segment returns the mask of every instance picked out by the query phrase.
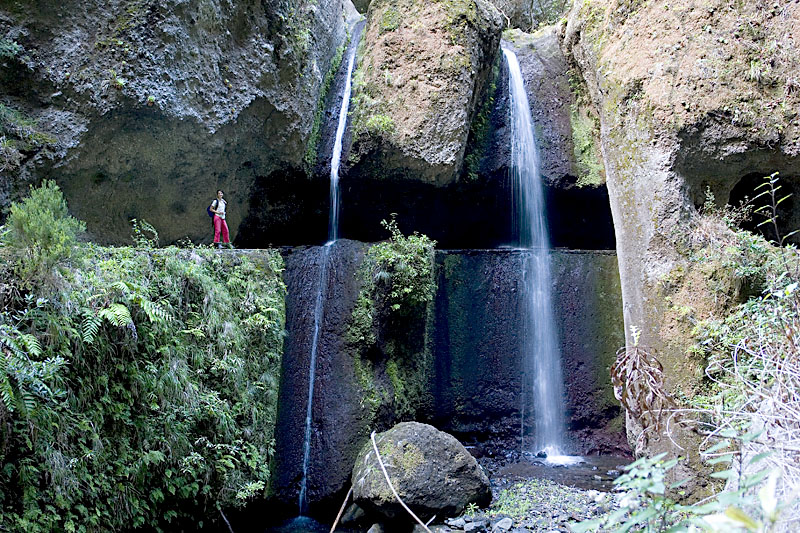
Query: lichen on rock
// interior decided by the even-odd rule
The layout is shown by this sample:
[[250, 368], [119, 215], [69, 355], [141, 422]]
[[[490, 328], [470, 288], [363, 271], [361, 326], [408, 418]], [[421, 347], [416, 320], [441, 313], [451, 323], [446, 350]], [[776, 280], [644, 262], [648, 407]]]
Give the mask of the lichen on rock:
[[[404, 422], [374, 437], [378, 450], [392, 485], [406, 505], [410, 505], [421, 518], [429, 518], [435, 515], [441, 518], [458, 515], [471, 503], [486, 506], [491, 502], [491, 492], [488, 479], [476, 461], [454, 437], [429, 425], [415, 422]], [[352, 480], [354, 501], [361, 507], [386, 518], [410, 520], [405, 511], [394, 497], [376, 457], [372, 442], [367, 442], [360, 452], [353, 469]]]

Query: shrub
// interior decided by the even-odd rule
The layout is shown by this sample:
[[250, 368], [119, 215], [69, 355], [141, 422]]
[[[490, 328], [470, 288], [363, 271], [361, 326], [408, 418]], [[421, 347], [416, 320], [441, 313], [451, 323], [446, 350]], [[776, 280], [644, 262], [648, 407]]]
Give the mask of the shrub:
[[19, 204], [13, 204], [7, 222], [3, 242], [11, 251], [15, 264], [15, 273], [24, 282], [48, 275], [58, 262], [70, 258], [76, 243], [77, 236], [85, 230], [85, 224], [69, 215], [63, 194], [53, 181], [45, 180], [41, 187], [31, 188], [29, 197]]
[[390, 240], [374, 245], [369, 252], [369, 259], [375, 266], [373, 278], [377, 285], [385, 289], [383, 294], [390, 310], [395, 312], [417, 308], [431, 301], [434, 295], [435, 285], [433, 277], [433, 250], [436, 242], [426, 236], [415, 233], [409, 236], [404, 236], [398, 227], [394, 215], [390, 221], [383, 220], [381, 225], [390, 232]]
[[261, 495], [269, 477], [277, 396], [277, 383], [284, 326], [282, 260], [278, 252], [268, 252], [262, 260], [220, 256], [209, 250], [102, 248], [89, 245], [82, 267], [65, 276], [57, 289], [49, 289], [47, 300], [29, 297], [16, 302], [17, 311], [0, 314], [0, 346], [5, 356], [0, 367], [0, 420], [8, 430], [0, 442], [0, 530], [39, 533], [54, 531], [194, 531], [219, 521], [223, 510], [242, 506]]

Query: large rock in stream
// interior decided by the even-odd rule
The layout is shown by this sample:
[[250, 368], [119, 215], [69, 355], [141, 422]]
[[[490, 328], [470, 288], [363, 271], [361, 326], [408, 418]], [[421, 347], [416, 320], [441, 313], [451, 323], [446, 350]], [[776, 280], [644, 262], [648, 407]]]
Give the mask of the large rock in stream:
[[[454, 437], [429, 425], [415, 422], [404, 422], [383, 433], [376, 435], [375, 441], [383, 463], [393, 487], [405, 504], [424, 520], [434, 515], [440, 518], [458, 515], [471, 503], [486, 507], [491, 501], [492, 495], [489, 480], [476, 461]], [[387, 518], [411, 519], [394, 496], [381, 469], [371, 441], [361, 449], [352, 473], [353, 498], [357, 504]]]

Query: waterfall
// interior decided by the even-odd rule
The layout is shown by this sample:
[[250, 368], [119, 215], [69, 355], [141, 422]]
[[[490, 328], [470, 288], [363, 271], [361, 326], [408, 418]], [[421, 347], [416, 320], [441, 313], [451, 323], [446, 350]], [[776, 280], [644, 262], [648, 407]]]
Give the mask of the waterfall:
[[345, 83], [339, 115], [333, 151], [331, 159], [330, 182], [329, 242], [335, 241], [338, 237], [339, 202], [340, 204], [339, 191], [339, 170], [341, 159], [342, 145], [342, 141], [347, 121], [352, 83], [351, 77], [355, 59], [355, 55], [357, 47], [352, 47], [349, 57]]
[[311, 347], [309, 370], [308, 399], [306, 413], [301, 484], [298, 505], [300, 514], [303, 515], [307, 510], [307, 477], [310, 457], [312, 420], [312, 411], [317, 353], [320, 330], [322, 325], [324, 300], [327, 293], [327, 280], [329, 256], [334, 241], [329, 241], [323, 246], [319, 280], [314, 310], [314, 326]]
[[[348, 62], [344, 88], [342, 96], [333, 151], [331, 158], [330, 185], [330, 208], [328, 234], [328, 240], [322, 248], [321, 264], [313, 317], [313, 332], [309, 365], [309, 379], [303, 450], [302, 475], [298, 501], [300, 515], [306, 513], [308, 504], [307, 499], [308, 471], [310, 458], [312, 425], [312, 412], [317, 354], [320, 334], [324, 315], [324, 303], [326, 298], [330, 255], [333, 246], [338, 237], [339, 211], [339, 172], [343, 140], [347, 119], [352, 85], [351, 80], [357, 47], [352, 43], [348, 51]], [[357, 42], [357, 33], [353, 41]]]
[[533, 391], [532, 399], [524, 398], [523, 413], [534, 412], [535, 445], [525, 451], [523, 419], [523, 451], [545, 452], [551, 462], [569, 462], [563, 455], [565, 423], [563, 408], [563, 383], [558, 342], [552, 307], [549, 243], [545, 215], [545, 208], [539, 161], [531, 120], [530, 110], [517, 57], [512, 50], [503, 47], [503, 53], [508, 64], [510, 77], [511, 137], [511, 165], [513, 176], [513, 188], [512, 199], [514, 215], [513, 224], [519, 244], [523, 249], [523, 307], [525, 315], [524, 350], [528, 382], [524, 388]]

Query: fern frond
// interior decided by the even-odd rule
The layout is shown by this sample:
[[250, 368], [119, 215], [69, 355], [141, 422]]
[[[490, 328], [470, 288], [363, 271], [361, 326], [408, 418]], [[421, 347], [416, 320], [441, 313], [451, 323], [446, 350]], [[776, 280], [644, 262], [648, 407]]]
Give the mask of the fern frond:
[[87, 312], [81, 325], [82, 339], [85, 344], [92, 344], [99, 331], [103, 319], [98, 313], [91, 311]]
[[6, 409], [10, 412], [15, 412], [15, 397], [13, 389], [7, 375], [3, 372], [0, 376], [0, 397]]
[[100, 310], [98, 314], [101, 318], [106, 320], [111, 324], [117, 327], [123, 327], [133, 322], [129, 309], [124, 304], [118, 303], [113, 303], [105, 308]]
[[21, 334], [20, 339], [22, 343], [25, 347], [28, 355], [30, 356], [37, 357], [42, 354], [42, 349], [40, 344], [38, 340], [34, 335], [30, 334]]
[[167, 310], [157, 303], [141, 298], [139, 304], [147, 315], [151, 323], [169, 323], [172, 319], [172, 317]]

